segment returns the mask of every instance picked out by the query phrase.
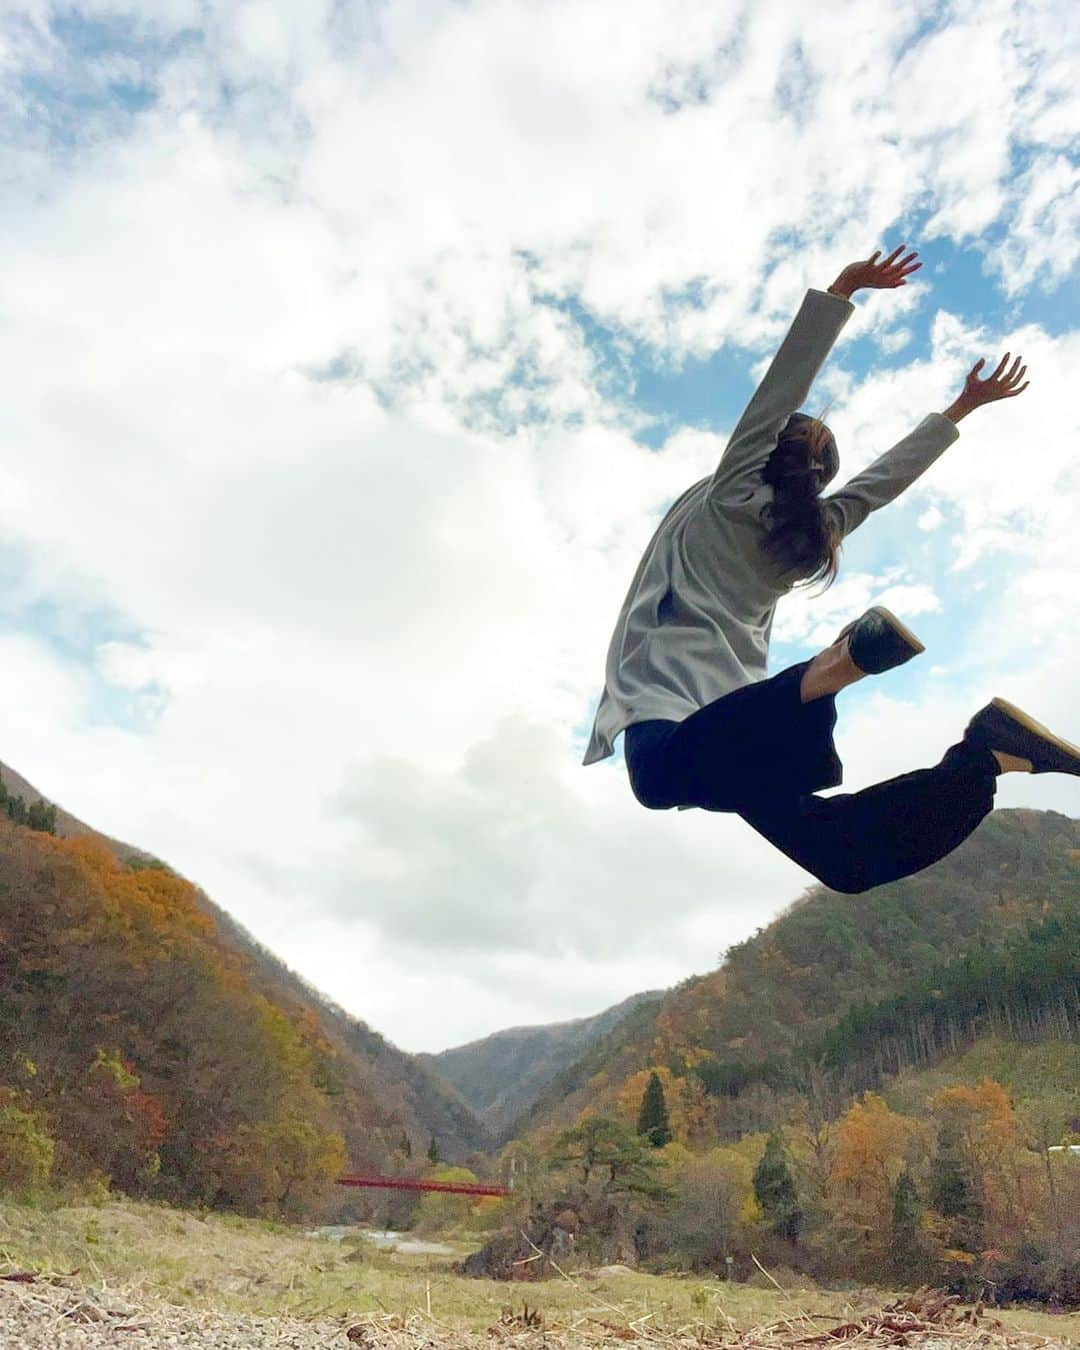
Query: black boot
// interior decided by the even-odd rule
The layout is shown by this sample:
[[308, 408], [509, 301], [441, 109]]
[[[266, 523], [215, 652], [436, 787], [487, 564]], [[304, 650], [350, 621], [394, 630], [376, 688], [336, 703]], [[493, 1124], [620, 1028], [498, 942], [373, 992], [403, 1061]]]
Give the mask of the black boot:
[[842, 630], [836, 641], [848, 638], [848, 652], [855, 665], [866, 674], [878, 674], [903, 664], [925, 650], [923, 644], [899, 619], [883, 606], [874, 606]]
[[964, 733], [965, 742], [1030, 761], [1033, 773], [1057, 772], [1080, 776], [1080, 749], [1052, 733], [1044, 726], [1004, 699], [995, 698], [971, 719]]

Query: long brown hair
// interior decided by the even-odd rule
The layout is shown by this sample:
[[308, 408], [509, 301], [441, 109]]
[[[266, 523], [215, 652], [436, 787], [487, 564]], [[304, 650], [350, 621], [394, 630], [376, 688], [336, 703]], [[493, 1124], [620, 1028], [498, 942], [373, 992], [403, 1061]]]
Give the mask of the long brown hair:
[[838, 572], [841, 537], [839, 531], [829, 520], [822, 508], [821, 491], [835, 472], [835, 440], [822, 418], [795, 413], [786, 425], [764, 468], [764, 481], [773, 487], [773, 500], [762, 515], [768, 529], [762, 547], [787, 573], [796, 572], [804, 586], [823, 581], [823, 591], [833, 583]]

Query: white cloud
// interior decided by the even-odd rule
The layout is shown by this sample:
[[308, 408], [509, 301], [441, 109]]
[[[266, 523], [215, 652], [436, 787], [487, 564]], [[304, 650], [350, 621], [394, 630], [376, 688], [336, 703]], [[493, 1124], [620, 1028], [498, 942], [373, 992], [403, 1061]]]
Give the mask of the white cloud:
[[1000, 264], [1003, 287], [1007, 294], [1015, 295], [1029, 285], [1038, 284], [1049, 289], [1055, 281], [1065, 278], [1074, 267], [1080, 254], [1080, 169], [1062, 154], [1039, 155], [1018, 182], [1018, 209], [1016, 218], [1003, 249]]
[[941, 602], [930, 586], [912, 580], [903, 570], [898, 568], [879, 575], [843, 571], [838, 580], [824, 592], [819, 587], [797, 588], [779, 604], [774, 625], [774, 638], [784, 642], [796, 642], [812, 650], [830, 645], [845, 624], [874, 604], [881, 604], [910, 618], [940, 610]]
[[[991, 289], [1059, 284], [1076, 257], [1066, 152], [1080, 105], [1059, 47], [1069, 27], [1063, 5], [962, 5], [941, 31], [919, 36], [922, 8], [836, 2], [807, 14], [780, 2], [727, 10], [695, 3], [434, 4], [348, 5], [93, 3], [79, 12], [113, 32], [116, 46], [84, 74], [44, 0], [6, 11], [0, 57], [13, 146], [0, 283], [0, 354], [8, 381], [0, 475], [0, 524], [24, 565], [8, 607], [27, 626], [44, 603], [84, 632], [103, 609], [120, 620], [85, 671], [30, 637], [10, 637], [0, 754], [91, 823], [167, 857], [312, 979], [411, 1048], [471, 1037], [503, 1023], [575, 1015], [698, 968], [791, 899], [806, 876], [729, 817], [641, 813], [616, 765], [580, 770], [578, 732], [598, 691], [611, 622], [662, 507], [717, 460], [724, 437], [682, 428], [656, 453], [632, 439], [640, 418], [609, 381], [568, 301], [668, 367], [723, 348], [741, 370], [766, 365], [807, 285], [826, 286], [846, 260], [904, 241], [916, 211], [934, 212], [918, 248], [944, 236], [983, 252]], [[927, 268], [903, 291], [863, 296], [815, 396], [830, 396], [847, 474], [952, 398], [975, 357], [1014, 344], [1032, 364], [1032, 388], [1018, 401], [972, 414], [958, 443], [915, 489], [924, 514], [959, 521], [956, 558], [974, 579], [992, 551], [1016, 558], [1007, 613], [1065, 631], [1076, 575], [1067, 546], [1076, 499], [1069, 397], [1077, 340], [1028, 324], [1004, 334], [936, 307]], [[881, 599], [909, 617], [940, 612], [943, 586], [899, 540], [887, 562], [853, 570], [811, 609], [801, 596], [781, 608], [776, 634], [796, 643], [827, 641], [862, 604]], [[845, 348], [864, 334], [893, 354], [926, 311], [936, 314], [930, 353], [861, 383], [844, 366]], [[943, 677], [904, 753], [925, 750], [994, 667]], [[894, 753], [858, 719], [866, 691], [852, 695], [853, 773], [892, 766]], [[1068, 714], [1052, 673], [1071, 652], [1045, 645], [1021, 693]], [[415, 971], [446, 976], [446, 1017], [434, 1031]], [[94, 710], [103, 685], [148, 728], [109, 727]], [[74, 122], [56, 99], [85, 80], [102, 106]], [[136, 116], [108, 91], [141, 77], [158, 101]], [[350, 984], [353, 951], [374, 976]], [[200, 40], [170, 41], [205, 21]]]
[[887, 355], [893, 354], [909, 344], [912, 339], [911, 329], [902, 328], [894, 331], [884, 333], [877, 339], [881, 348]]

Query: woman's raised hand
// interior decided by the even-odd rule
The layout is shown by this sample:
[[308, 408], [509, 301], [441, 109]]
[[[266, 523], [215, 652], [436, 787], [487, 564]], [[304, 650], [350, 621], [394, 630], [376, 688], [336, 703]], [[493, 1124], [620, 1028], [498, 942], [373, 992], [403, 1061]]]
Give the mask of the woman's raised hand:
[[921, 263], [912, 261], [919, 255], [914, 250], [900, 260], [904, 246], [900, 246], [886, 258], [878, 262], [880, 250], [875, 251], [867, 260], [854, 262], [845, 267], [829, 289], [833, 293], [840, 294], [848, 298], [858, 289], [867, 288], [880, 289], [895, 288], [906, 284], [906, 277], [921, 267]]
[[964, 390], [961, 398], [973, 407], [1001, 399], [1014, 397], [1027, 388], [1030, 382], [1026, 381], [1017, 387], [1018, 383], [1026, 372], [1026, 365], [1021, 366], [1021, 357], [1017, 355], [1008, 374], [1003, 374], [1010, 355], [1007, 351], [991, 376], [985, 380], [980, 380], [977, 373], [985, 363], [983, 359], [979, 360], [967, 375]]
[[978, 372], [985, 363], [983, 359], [979, 360], [967, 375], [963, 391], [943, 414], [954, 422], [958, 422], [971, 411], [980, 406], [1001, 399], [1014, 397], [1028, 387], [1029, 382], [1019, 383], [1026, 371], [1026, 365], [1021, 365], [1021, 356], [1016, 357], [1010, 370], [1005, 374], [1005, 369], [1010, 353], [1006, 353], [991, 376], [985, 380], [978, 378]]

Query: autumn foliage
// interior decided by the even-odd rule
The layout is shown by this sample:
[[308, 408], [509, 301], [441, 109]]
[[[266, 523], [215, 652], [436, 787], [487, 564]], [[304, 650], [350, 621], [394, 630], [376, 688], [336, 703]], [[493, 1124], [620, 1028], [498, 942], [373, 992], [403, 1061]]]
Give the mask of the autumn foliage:
[[853, 899], [816, 887], [755, 935], [729, 949], [719, 970], [687, 981], [655, 1004], [637, 1009], [558, 1078], [518, 1127], [531, 1144], [546, 1142], [557, 1185], [568, 1191], [574, 1171], [559, 1167], [559, 1132], [610, 1119], [650, 1140], [663, 1099], [666, 1142], [651, 1150], [666, 1199], [627, 1198], [621, 1226], [596, 1258], [754, 1275], [753, 1258], [822, 1279], [856, 1279], [901, 1286], [935, 1283], [967, 1295], [1080, 1305], [1080, 1146], [1080, 1057], [1080, 823], [1054, 813], [1001, 810], [941, 865]]
[[0, 1143], [0, 1185], [17, 1189], [42, 1182], [98, 1178], [130, 1194], [255, 1212], [297, 1214], [310, 1210], [347, 1164], [345, 1135], [378, 1113], [355, 1096], [338, 1049], [332, 1047], [309, 1009], [276, 1002], [261, 990], [248, 962], [224, 939], [193, 886], [164, 867], [129, 867], [96, 837], [62, 839], [0, 820]]

